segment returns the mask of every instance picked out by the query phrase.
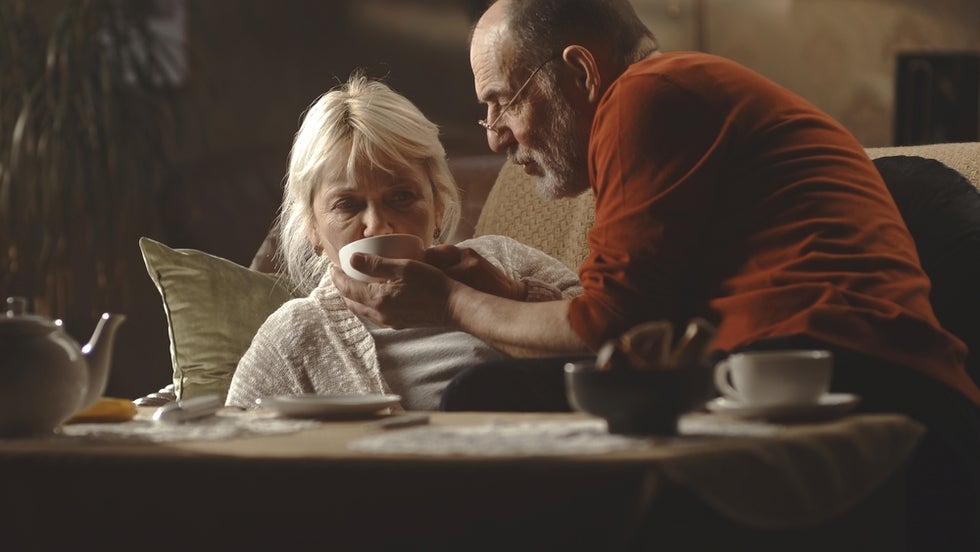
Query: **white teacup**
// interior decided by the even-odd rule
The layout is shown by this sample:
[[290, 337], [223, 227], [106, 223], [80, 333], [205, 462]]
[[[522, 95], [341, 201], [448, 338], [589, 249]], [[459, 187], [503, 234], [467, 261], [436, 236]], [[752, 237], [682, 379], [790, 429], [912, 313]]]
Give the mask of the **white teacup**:
[[768, 406], [816, 403], [829, 390], [833, 365], [832, 353], [824, 350], [772, 350], [746, 352], [733, 354], [716, 365], [714, 377], [716, 387], [727, 398], [749, 406]]
[[361, 239], [347, 244], [340, 249], [338, 253], [341, 267], [346, 274], [354, 279], [365, 282], [376, 282], [383, 281], [383, 279], [374, 277], [353, 269], [350, 264], [350, 258], [353, 253], [367, 253], [389, 258], [422, 260], [423, 252], [423, 243], [420, 237], [410, 234], [385, 234]]

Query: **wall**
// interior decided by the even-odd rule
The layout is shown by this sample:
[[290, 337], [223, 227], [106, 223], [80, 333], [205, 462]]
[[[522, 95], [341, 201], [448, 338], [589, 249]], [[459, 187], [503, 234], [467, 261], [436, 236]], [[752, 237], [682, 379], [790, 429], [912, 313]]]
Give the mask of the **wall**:
[[634, 0], [635, 5], [667, 50], [700, 49], [739, 61], [804, 96], [844, 124], [867, 146], [886, 146], [893, 144], [896, 54], [905, 51], [980, 51], [980, 3], [975, 0], [755, 0]]
[[[320, 94], [347, 77], [354, 68], [364, 68], [371, 76], [382, 76], [442, 126], [451, 156], [487, 153], [483, 133], [472, 123], [484, 114], [474, 99], [467, 52], [468, 31], [482, 2], [458, 0], [281, 0], [275, 3], [258, 0], [211, 0], [187, 3], [187, 47], [189, 72], [182, 95], [185, 111], [185, 128], [180, 147], [180, 158], [190, 160], [221, 152], [270, 143], [284, 154], [303, 109]], [[891, 145], [893, 132], [895, 53], [910, 50], [980, 50], [980, 3], [975, 0], [683, 0], [633, 0], [638, 12], [653, 29], [665, 50], [699, 49], [736, 59], [806, 97], [844, 123], [867, 146]]]
[[298, 126], [301, 113], [319, 95], [347, 78], [354, 69], [364, 69], [369, 76], [382, 77], [394, 88], [409, 97], [450, 136], [454, 153], [484, 152], [486, 139], [475, 122], [482, 114], [473, 96], [467, 49], [469, 27], [475, 15], [470, 3], [457, 0], [359, 0], [355, 1], [281, 0], [274, 2], [255, 0], [211, 0], [187, 3], [187, 46], [189, 71], [182, 97], [187, 115], [180, 155], [189, 160], [214, 152], [250, 147], [256, 144], [288, 144]]

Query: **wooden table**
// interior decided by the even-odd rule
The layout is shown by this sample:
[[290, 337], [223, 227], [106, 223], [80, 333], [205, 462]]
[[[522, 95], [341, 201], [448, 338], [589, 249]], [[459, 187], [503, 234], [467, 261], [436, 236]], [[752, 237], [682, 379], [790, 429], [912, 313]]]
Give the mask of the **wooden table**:
[[[41, 550], [88, 544], [139, 549], [211, 549], [250, 550], [255, 548], [341, 550], [568, 550], [703, 549], [724, 544], [730, 549], [900, 549], [903, 536], [903, 465], [922, 432], [921, 426], [899, 415], [855, 415], [824, 423], [772, 427], [760, 434], [695, 435], [634, 441], [629, 447], [601, 452], [495, 451], [477, 444], [464, 451], [366, 451], [366, 444], [429, 442], [433, 448], [452, 443], [455, 435], [488, 426], [537, 428], [557, 424], [593, 424], [597, 421], [575, 414], [432, 413], [429, 426], [385, 431], [373, 420], [326, 421], [293, 433], [214, 440], [155, 442], [82, 441], [58, 439], [0, 440], [0, 531], [4, 542]], [[691, 428], [712, 418], [693, 414]]]

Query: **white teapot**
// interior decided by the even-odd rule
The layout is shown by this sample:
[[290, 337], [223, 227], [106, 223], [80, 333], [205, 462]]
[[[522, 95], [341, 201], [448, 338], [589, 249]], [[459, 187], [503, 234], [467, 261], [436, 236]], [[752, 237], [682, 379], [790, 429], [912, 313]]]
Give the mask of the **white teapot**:
[[22, 298], [8, 298], [6, 312], [0, 312], [0, 437], [33, 435], [50, 433], [76, 413], [93, 405], [101, 396], [107, 384], [114, 337], [119, 324], [125, 320], [125, 315], [103, 313], [88, 344], [81, 348], [64, 330], [60, 320], [53, 321], [43, 317], [26, 313], [26, 300]]

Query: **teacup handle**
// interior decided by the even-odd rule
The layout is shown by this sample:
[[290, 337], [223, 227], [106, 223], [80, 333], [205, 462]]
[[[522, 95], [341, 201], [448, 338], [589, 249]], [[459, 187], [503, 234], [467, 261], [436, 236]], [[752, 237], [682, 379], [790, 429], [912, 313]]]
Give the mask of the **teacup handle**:
[[716, 388], [725, 396], [737, 400], [740, 398], [740, 394], [736, 388], [730, 383], [729, 378], [730, 367], [729, 362], [726, 358], [716, 364], [714, 374], [714, 380]]

